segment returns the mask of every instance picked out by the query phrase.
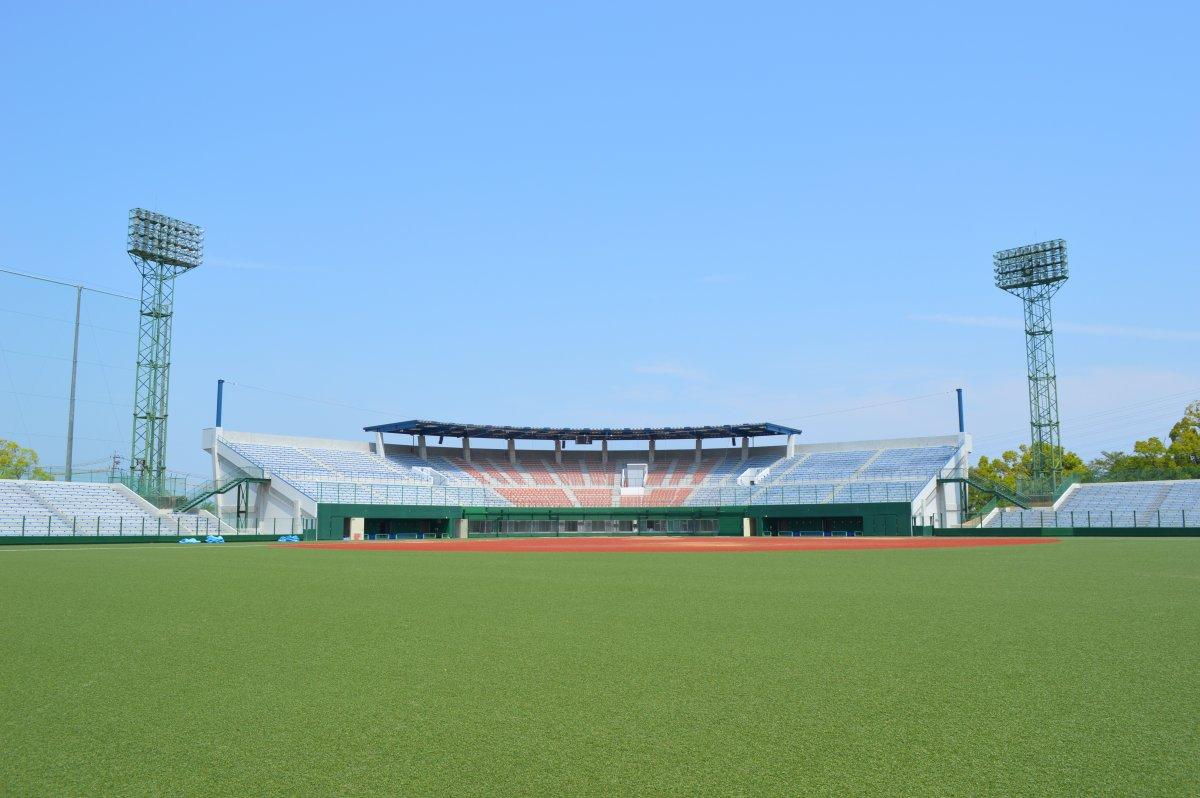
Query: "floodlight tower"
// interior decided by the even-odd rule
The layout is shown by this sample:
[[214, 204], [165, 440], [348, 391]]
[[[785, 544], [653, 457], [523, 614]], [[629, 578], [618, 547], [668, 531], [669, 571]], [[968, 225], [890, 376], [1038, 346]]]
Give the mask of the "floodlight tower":
[[142, 277], [131, 456], [130, 466], [135, 488], [142, 496], [162, 496], [164, 487], [172, 320], [175, 277], [202, 264], [203, 228], [169, 217], [138, 208], [130, 211], [127, 251]]
[[1066, 241], [1058, 239], [996, 252], [994, 256], [994, 272], [997, 287], [1021, 298], [1024, 304], [1031, 434], [1031, 472], [1039, 491], [1053, 492], [1061, 478], [1062, 462], [1052, 323], [1051, 299], [1068, 277]]

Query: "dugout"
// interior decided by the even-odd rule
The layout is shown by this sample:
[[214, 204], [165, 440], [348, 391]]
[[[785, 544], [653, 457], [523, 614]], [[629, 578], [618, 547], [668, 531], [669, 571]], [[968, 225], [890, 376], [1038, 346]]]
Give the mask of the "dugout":
[[319, 504], [315, 528], [318, 539], [327, 540], [358, 539], [390, 539], [452, 536], [456, 531], [453, 522], [461, 516], [461, 508], [438, 506], [424, 506], [355, 504]]
[[769, 535], [820, 534], [909, 535], [911, 531], [910, 505], [906, 503], [889, 502], [885, 503], [861, 503], [747, 507], [747, 514], [755, 519], [759, 533]]
[[[406, 518], [371, 518], [363, 520], [363, 528], [364, 538], [368, 540], [443, 537], [449, 535], [450, 527], [449, 519]], [[343, 538], [350, 538], [352, 522], [349, 517], [343, 520]]]

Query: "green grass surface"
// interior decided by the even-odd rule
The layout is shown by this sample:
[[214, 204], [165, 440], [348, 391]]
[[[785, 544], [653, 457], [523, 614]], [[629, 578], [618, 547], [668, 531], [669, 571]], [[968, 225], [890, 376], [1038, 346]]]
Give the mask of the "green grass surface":
[[44, 547], [0, 550], [0, 795], [905, 795], [1197, 795], [1200, 782], [1200, 540], [1075, 540], [1053, 545], [985, 549], [751, 554], [498, 554], [317, 551], [250, 546]]

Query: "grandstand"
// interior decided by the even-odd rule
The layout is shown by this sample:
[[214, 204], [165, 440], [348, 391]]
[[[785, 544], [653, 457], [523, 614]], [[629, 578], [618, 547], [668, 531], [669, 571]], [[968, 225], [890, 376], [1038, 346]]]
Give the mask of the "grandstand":
[[1072, 485], [1051, 507], [1044, 509], [995, 509], [983, 521], [984, 528], [1125, 528], [1194, 527], [1200, 525], [1200, 480], [1167, 480], [1160, 481], [1089, 483]]
[[[304, 438], [211, 428], [204, 431], [203, 446], [212, 458], [215, 481], [227, 480], [248, 469], [263, 473], [267, 481], [255, 489], [253, 514], [262, 519], [285, 518], [316, 526], [324, 537], [391, 535], [396, 533], [597, 532], [701, 529], [729, 534], [833, 526], [859, 531], [908, 533], [912, 515], [923, 513], [959, 514], [963, 502], [958, 485], [943, 484], [940, 478], [965, 472], [970, 446], [968, 435], [799, 445], [800, 431], [770, 423], [636, 429], [582, 428], [526, 428], [411, 421], [366, 428], [375, 441]], [[458, 438], [458, 446], [429, 445], [428, 438]], [[660, 441], [692, 441], [689, 448], [659, 448]], [[409, 443], [385, 443], [384, 434], [410, 436]], [[471, 446], [480, 439], [504, 441], [503, 447]], [[760, 438], [784, 438], [783, 444], [751, 445]], [[731, 446], [704, 446], [711, 440], [730, 440]]]
[[203, 511], [194, 514], [172, 513], [159, 510], [122, 484], [41, 481], [33, 480], [0, 480], [0, 537], [93, 537], [203, 534], [230, 531], [211, 514]]
[[[872, 534], [950, 533], [956, 529], [1003, 534], [1050, 529], [1052, 534], [1085, 534], [1089, 528], [1120, 535], [1139, 529], [1187, 530], [1200, 526], [1200, 480], [1073, 484], [1050, 507], [986, 508], [982, 517], [966, 513], [966, 485], [981, 487], [969, 473], [970, 437], [964, 433], [932, 437], [800, 445], [799, 432], [773, 423], [631, 430], [506, 428], [421, 421], [367, 429], [375, 440], [322, 439], [208, 428], [202, 442], [212, 461], [214, 480], [187, 499], [217, 510], [174, 513], [159, 509], [123, 484], [0, 480], [0, 537], [64, 538], [73, 537], [183, 536], [216, 532], [249, 535], [309, 530], [326, 539], [439, 535], [682, 533], [729, 534], [850, 532]], [[658, 443], [691, 437], [695, 446], [665, 448]], [[412, 436], [408, 442], [384, 441], [384, 434]], [[477, 445], [488, 437], [505, 441], [500, 447]], [[760, 438], [784, 438], [782, 443], [757, 444]], [[442, 444], [457, 434], [457, 445]]]

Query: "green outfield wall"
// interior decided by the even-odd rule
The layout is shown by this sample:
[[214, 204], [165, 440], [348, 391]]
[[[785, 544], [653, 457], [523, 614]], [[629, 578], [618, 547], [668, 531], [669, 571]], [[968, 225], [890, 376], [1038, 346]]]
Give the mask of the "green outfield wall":
[[739, 536], [743, 534], [743, 519], [751, 518], [755, 533], [771, 533], [783, 531], [851, 530], [868, 535], [908, 535], [912, 533], [909, 502], [890, 503], [798, 505], [766, 505], [707, 507], [680, 506], [664, 507], [588, 507], [537, 508], [519, 507], [475, 507], [323, 503], [318, 505], [317, 536], [321, 539], [341, 539], [346, 532], [348, 519], [362, 518], [368, 534], [382, 521], [390, 522], [387, 528], [402, 531], [453, 534], [456, 522], [465, 519], [471, 522], [542, 521], [556, 522], [593, 521], [636, 522], [639, 534], [657, 534], [657, 522], [705, 521], [713, 521], [711, 534]]
[[1167, 527], [1035, 527], [1023, 528], [1015, 527], [993, 528], [970, 527], [964, 528], [950, 528], [916, 527], [916, 534], [951, 537], [1120, 537], [1147, 538], [1180, 537], [1200, 537], [1200, 527]]

